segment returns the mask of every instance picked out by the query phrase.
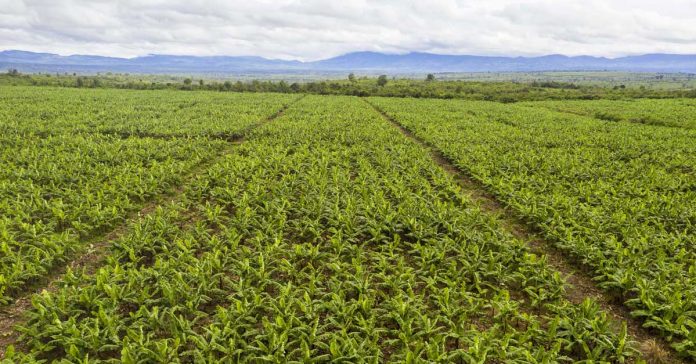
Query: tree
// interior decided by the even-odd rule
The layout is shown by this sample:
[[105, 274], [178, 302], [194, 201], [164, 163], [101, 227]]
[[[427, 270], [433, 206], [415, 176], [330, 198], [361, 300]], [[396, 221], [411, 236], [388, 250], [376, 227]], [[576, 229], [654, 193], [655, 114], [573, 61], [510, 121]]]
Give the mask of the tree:
[[20, 72], [16, 69], [13, 68], [8, 70], [8, 75], [13, 76], [19, 76]]
[[432, 74], [428, 74], [426, 77], [426, 81], [431, 82], [435, 80], [435, 76]]
[[77, 77], [76, 84], [77, 87], [83, 87], [84, 85], [84, 81], [83, 81], [82, 77]]
[[204, 81], [205, 80], [201, 79], [199, 81], [199, 86], [202, 87], [204, 86]]
[[188, 78], [184, 79], [183, 83], [187, 86], [190, 86], [192, 84], [192, 80], [191, 78]]
[[386, 85], [388, 81], [386, 75], [380, 75], [377, 80], [377, 85], [381, 87]]
[[356, 82], [356, 79], [354, 73], [350, 73], [348, 76], [348, 80], [352, 83]]

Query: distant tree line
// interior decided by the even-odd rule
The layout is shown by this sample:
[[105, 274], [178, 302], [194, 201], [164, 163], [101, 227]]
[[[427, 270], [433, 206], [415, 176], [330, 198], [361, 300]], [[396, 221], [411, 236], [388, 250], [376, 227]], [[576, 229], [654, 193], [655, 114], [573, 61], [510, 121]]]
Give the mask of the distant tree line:
[[328, 80], [308, 82], [264, 81], [257, 80], [247, 81], [207, 81], [191, 77], [163, 82], [150, 79], [146, 76], [118, 75], [111, 74], [90, 76], [63, 74], [39, 74], [25, 75], [12, 68], [6, 74], [0, 75], [0, 84], [51, 86], [89, 88], [110, 88], [148, 90], [174, 89], [188, 91], [249, 92], [307, 93], [312, 94], [428, 98], [483, 100], [506, 102], [541, 100], [643, 98], [666, 98], [685, 97], [696, 98], [696, 90], [656, 90], [643, 87], [609, 86], [582, 86], [574, 84], [551, 81], [546, 82], [454, 81], [437, 80], [433, 73], [420, 80], [408, 79], [390, 79], [384, 74], [375, 78], [357, 77], [352, 73], [342, 80]]

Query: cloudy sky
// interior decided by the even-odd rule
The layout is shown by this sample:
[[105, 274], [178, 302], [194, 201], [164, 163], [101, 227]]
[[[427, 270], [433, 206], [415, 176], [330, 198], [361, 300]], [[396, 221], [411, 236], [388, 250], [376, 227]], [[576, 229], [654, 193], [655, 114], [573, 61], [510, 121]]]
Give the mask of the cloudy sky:
[[482, 1], [460, 0], [339, 0], [87, 0], [0, 0], [0, 50], [17, 49], [67, 54], [93, 54], [128, 57], [149, 54], [224, 55], [254, 55], [286, 59], [315, 60], [353, 51], [365, 50], [400, 53], [418, 51], [448, 54], [503, 55], [534, 55], [551, 54], [615, 56], [655, 52], [696, 54], [696, 0], [490, 0]]

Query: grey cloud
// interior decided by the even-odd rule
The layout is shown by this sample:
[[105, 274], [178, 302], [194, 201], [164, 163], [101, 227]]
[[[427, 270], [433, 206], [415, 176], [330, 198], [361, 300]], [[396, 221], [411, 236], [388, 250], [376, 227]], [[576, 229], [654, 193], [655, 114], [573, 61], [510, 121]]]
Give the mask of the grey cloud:
[[0, 49], [21, 49], [65, 54], [86, 53], [120, 56], [133, 56], [153, 53], [211, 55], [258, 55], [277, 58], [318, 59], [356, 50], [370, 50], [392, 52], [420, 51], [441, 53], [494, 55], [585, 54], [609, 56], [653, 52], [696, 53], [696, 8], [691, 0], [636, 1], [600, 0], [503, 0], [475, 1], [439, 0], [423, 1], [401, 0], [344, 0], [340, 1], [310, 0], [245, 1], [203, 0], [0, 0]]

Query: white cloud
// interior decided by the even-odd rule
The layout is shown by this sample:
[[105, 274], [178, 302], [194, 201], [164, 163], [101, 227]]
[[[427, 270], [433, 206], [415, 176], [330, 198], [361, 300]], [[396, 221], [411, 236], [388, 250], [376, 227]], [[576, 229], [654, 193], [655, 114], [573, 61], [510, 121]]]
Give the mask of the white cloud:
[[696, 6], [692, 0], [622, 0], [525, 0], [521, 1], [503, 0], [473, 1], [451, 0], [413, 1], [409, 0], [304, 0], [251, 1], [191, 0], [0, 0], [0, 49], [19, 49], [70, 54], [98, 54], [116, 56], [137, 56], [151, 53], [205, 55], [258, 55], [276, 58], [312, 60], [360, 50], [395, 52], [418, 51], [453, 54], [504, 55], [535, 55], [557, 53], [572, 55], [584, 54], [610, 56], [653, 52], [696, 53]]

